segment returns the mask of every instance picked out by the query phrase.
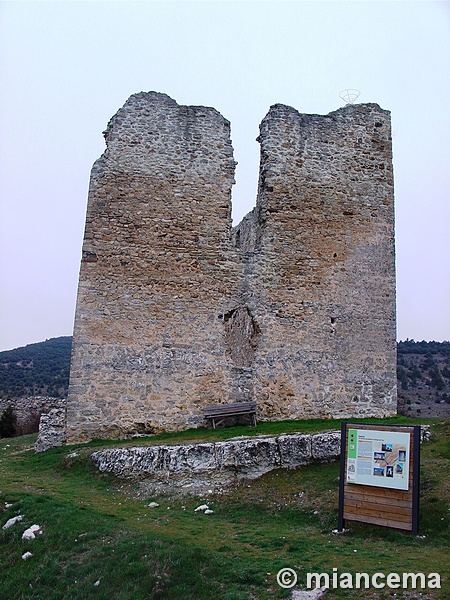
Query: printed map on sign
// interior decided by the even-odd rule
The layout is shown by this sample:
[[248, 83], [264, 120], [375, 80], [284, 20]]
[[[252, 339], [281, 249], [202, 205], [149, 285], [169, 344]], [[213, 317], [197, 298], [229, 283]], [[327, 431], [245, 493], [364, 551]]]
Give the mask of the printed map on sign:
[[408, 490], [409, 484], [409, 463], [410, 433], [372, 430], [349, 429], [348, 434], [347, 457], [347, 471], [346, 482], [351, 483], [362, 484], [397, 489]]

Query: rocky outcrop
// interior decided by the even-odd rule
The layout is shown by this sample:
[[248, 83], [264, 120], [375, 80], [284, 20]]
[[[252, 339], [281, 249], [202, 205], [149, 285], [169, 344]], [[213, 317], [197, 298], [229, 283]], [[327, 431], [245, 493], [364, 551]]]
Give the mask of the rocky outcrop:
[[[137, 480], [142, 491], [155, 493], [209, 493], [215, 491], [225, 492], [228, 486], [246, 479], [255, 479], [275, 469], [284, 468], [293, 469], [313, 463], [334, 461], [340, 457], [341, 431], [329, 431], [315, 434], [305, 434], [299, 433], [231, 439], [227, 441], [177, 445], [155, 445], [104, 449], [91, 454], [91, 459], [100, 472], [113, 474], [119, 478]], [[430, 440], [430, 425], [421, 425], [421, 443]]]
[[228, 441], [180, 445], [167, 445], [106, 449], [95, 452], [91, 455], [92, 460], [101, 472], [108, 472], [122, 478], [154, 478], [189, 475], [193, 477], [211, 474], [229, 475], [233, 479], [247, 478], [252, 479], [260, 476], [276, 468], [294, 468], [314, 462], [335, 460], [340, 455], [340, 432], [333, 431], [319, 434], [296, 434], [271, 437], [237, 438]]

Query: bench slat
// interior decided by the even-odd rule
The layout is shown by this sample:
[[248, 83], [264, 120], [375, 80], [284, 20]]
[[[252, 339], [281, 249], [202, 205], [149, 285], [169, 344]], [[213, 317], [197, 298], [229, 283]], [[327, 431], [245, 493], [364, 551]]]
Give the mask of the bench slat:
[[256, 408], [256, 403], [257, 402], [254, 401], [250, 402], [244, 402], [232, 404], [226, 404], [214, 405], [206, 406], [205, 409], [211, 409], [227, 407], [230, 408], [244, 408], [251, 409]]
[[241, 402], [243, 403], [208, 406], [204, 407], [204, 417], [207, 419], [212, 419], [214, 429], [216, 426], [216, 418], [221, 422], [227, 417], [232, 416], [246, 415], [253, 416], [253, 422], [256, 427], [256, 402]]
[[256, 402], [250, 402], [246, 403], [210, 406], [205, 407], [204, 410], [205, 415], [208, 414], [215, 414], [224, 412], [228, 414], [240, 412], [251, 412], [256, 411]]
[[224, 410], [220, 411], [216, 411], [206, 412], [206, 410], [204, 414], [207, 418], [209, 417], [228, 416], [244, 414], [250, 414], [256, 412], [255, 410]]

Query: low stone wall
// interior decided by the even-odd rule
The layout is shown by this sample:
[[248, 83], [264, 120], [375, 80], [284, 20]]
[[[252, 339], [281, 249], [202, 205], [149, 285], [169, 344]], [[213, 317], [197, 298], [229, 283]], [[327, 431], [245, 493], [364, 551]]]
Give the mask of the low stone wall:
[[211, 475], [219, 475], [221, 480], [245, 478], [252, 479], [277, 468], [293, 468], [315, 462], [335, 460], [340, 456], [340, 432], [333, 431], [317, 434], [285, 434], [274, 437], [235, 438], [227, 441], [180, 445], [167, 445], [106, 449], [92, 453], [91, 458], [100, 471], [110, 473], [122, 478], [149, 479], [168, 479], [184, 481], [187, 475], [193, 478], [207, 478]]
[[[265, 436], [231, 439], [227, 441], [177, 445], [155, 445], [106, 449], [92, 453], [90, 458], [101, 472], [113, 474], [118, 477], [138, 481], [138, 495], [152, 493], [162, 493], [201, 494], [216, 491], [224, 494], [231, 484], [247, 479], [255, 479], [274, 469], [281, 468], [295, 468], [316, 462], [326, 462], [337, 460], [340, 456], [341, 431], [330, 431], [314, 434], [282, 434], [278, 436]], [[421, 425], [421, 442], [429, 441], [430, 436], [430, 425]]]
[[41, 415], [48, 413], [52, 410], [64, 408], [66, 403], [66, 399], [57, 398], [42, 396], [32, 396], [34, 397], [14, 398], [0, 398], [0, 414], [11, 404], [16, 422], [16, 435], [22, 435], [38, 432]]

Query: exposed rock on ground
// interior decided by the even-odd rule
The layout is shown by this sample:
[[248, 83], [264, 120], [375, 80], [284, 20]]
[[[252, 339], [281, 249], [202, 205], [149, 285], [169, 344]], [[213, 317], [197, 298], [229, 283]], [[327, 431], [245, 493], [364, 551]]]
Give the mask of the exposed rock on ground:
[[32, 525], [32, 526], [25, 530], [23, 534], [22, 535], [22, 539], [25, 540], [34, 540], [37, 535], [41, 535], [42, 534], [42, 530], [40, 526], [35, 524]]
[[23, 515], [18, 515], [16, 516], [11, 518], [3, 525], [2, 529], [5, 530], [9, 529], [12, 526], [16, 523], [21, 521], [23, 519]]
[[333, 431], [328, 433], [282, 435], [274, 437], [235, 438], [224, 442], [215, 442], [169, 446], [170, 445], [106, 449], [92, 453], [91, 458], [100, 471], [111, 473], [119, 477], [143, 480], [161, 491], [166, 488], [177, 488], [183, 492], [199, 493], [206, 485], [216, 487], [242, 479], [254, 479], [276, 468], [294, 468], [314, 462], [335, 460], [340, 455], [340, 432]]
[[325, 594], [328, 588], [316, 588], [318, 589], [303, 591], [305, 590], [294, 590], [291, 596], [291, 600], [318, 600], [322, 598]]

